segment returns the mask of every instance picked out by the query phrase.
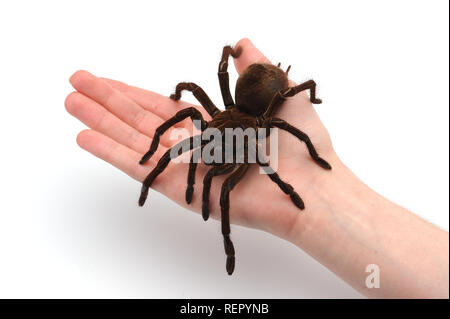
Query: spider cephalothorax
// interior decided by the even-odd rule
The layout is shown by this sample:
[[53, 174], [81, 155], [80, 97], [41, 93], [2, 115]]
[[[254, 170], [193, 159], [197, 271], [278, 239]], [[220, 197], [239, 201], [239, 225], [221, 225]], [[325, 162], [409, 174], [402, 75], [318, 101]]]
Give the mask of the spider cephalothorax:
[[[201, 88], [194, 83], [186, 82], [179, 83], [176, 87], [175, 93], [169, 97], [174, 100], [180, 100], [182, 90], [190, 90], [200, 103], [211, 116], [212, 120], [208, 122], [204, 121], [201, 113], [194, 107], [189, 107], [178, 112], [156, 129], [150, 149], [141, 159], [140, 164], [145, 163], [154, 153], [158, 146], [160, 136], [168, 129], [177, 123], [189, 117], [193, 120], [199, 120], [202, 132], [208, 128], [216, 128], [222, 132], [228, 128], [238, 128], [269, 129], [275, 127], [289, 132], [305, 143], [312, 158], [316, 163], [325, 169], [331, 169], [330, 165], [319, 156], [308, 136], [282, 119], [273, 117], [274, 113], [287, 97], [291, 97], [304, 90], [310, 90], [310, 101], [318, 105], [322, 101], [315, 97], [316, 83], [311, 80], [290, 88], [287, 76], [290, 67], [284, 72], [277, 66], [259, 63], [250, 65], [239, 77], [236, 84], [235, 104], [229, 89], [228, 61], [229, 55], [237, 59], [243, 50], [239, 47], [235, 50], [229, 46], [224, 46], [218, 74], [221, 91], [226, 111], [220, 111]], [[233, 244], [230, 238], [229, 201], [229, 193], [244, 176], [251, 163], [246, 155], [244, 161], [232, 161], [208, 162], [212, 166], [206, 174], [203, 181], [202, 208], [202, 216], [206, 221], [209, 216], [209, 195], [213, 176], [230, 174], [223, 183], [220, 197], [222, 232], [224, 239], [224, 246], [227, 257], [226, 268], [229, 275], [233, 274], [235, 263], [235, 252]], [[149, 188], [157, 176], [164, 171], [171, 159], [171, 150], [176, 148], [182, 150], [197, 148], [194, 152], [202, 149], [209, 141], [203, 140], [201, 134], [181, 141], [161, 157], [156, 166], [144, 180], [139, 201], [140, 207], [144, 204], [147, 197]], [[280, 179], [279, 175], [259, 159], [256, 142], [256, 163], [264, 169], [271, 180], [276, 183], [285, 194], [290, 196], [293, 203], [300, 209], [304, 209], [304, 203], [292, 186]], [[186, 197], [187, 204], [192, 201], [197, 163], [192, 155], [189, 167], [187, 182]], [[244, 153], [248, 155], [250, 144], [244, 143]]]

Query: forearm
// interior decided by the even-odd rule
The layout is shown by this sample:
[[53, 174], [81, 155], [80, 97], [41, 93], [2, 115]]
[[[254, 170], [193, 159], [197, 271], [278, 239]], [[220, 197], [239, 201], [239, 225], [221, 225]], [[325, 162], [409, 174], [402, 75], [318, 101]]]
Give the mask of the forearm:
[[[448, 233], [427, 222], [403, 208], [387, 200], [372, 190], [363, 183], [336, 158], [331, 173], [318, 179], [307, 196], [316, 198], [308, 201], [311, 205], [300, 215], [288, 235], [288, 239], [304, 250], [356, 289], [368, 297], [389, 298], [448, 298], [449, 290], [449, 237]], [[366, 288], [366, 267], [370, 264], [378, 265], [380, 272], [380, 288]]]

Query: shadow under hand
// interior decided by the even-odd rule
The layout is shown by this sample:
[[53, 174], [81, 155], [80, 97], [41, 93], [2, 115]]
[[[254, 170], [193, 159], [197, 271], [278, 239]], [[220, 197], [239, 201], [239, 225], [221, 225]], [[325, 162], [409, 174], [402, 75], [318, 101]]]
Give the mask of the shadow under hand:
[[[96, 170], [94, 174], [79, 168], [65, 171], [67, 176], [61, 176], [53, 191], [55, 209], [52, 223], [48, 225], [48, 233], [60, 247], [57, 252], [75, 264], [83, 276], [95, 286], [104, 288], [99, 290], [100, 297], [145, 298], [361, 298], [362, 296], [325, 268], [292, 244], [264, 232], [232, 225], [232, 235], [236, 250], [236, 270], [232, 276], [227, 275], [225, 269], [225, 258], [219, 222], [210, 219], [205, 223], [199, 215], [189, 212], [151, 189], [146, 205], [141, 208], [137, 206], [140, 184], [119, 173], [111, 173], [111, 168]], [[70, 187], [70, 193], [55, 189], [63, 182]]]

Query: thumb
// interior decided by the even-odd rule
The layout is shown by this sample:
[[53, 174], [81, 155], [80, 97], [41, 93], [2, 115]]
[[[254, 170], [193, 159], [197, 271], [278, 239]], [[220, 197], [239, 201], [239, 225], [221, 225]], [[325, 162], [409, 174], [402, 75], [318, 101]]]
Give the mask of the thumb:
[[[243, 38], [236, 43], [235, 48], [240, 47], [242, 48], [242, 52], [239, 58], [234, 59], [235, 68], [239, 74], [243, 73], [248, 66], [254, 63], [271, 63], [268, 58], [265, 57], [254, 45], [248, 38]], [[295, 86], [296, 84], [295, 82], [289, 79], [290, 86]], [[304, 97], [306, 93], [302, 92], [301, 93]]]
[[249, 39], [243, 38], [236, 43], [235, 48], [240, 47], [242, 48], [242, 52], [239, 58], [234, 59], [234, 63], [237, 71], [240, 74], [250, 65], [254, 63], [271, 63], [254, 45]]

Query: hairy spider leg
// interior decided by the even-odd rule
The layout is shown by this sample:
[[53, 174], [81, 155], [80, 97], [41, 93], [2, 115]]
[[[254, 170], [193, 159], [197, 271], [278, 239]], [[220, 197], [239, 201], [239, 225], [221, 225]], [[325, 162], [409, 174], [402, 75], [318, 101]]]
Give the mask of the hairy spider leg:
[[[233, 148], [233, 163], [226, 164], [216, 166], [212, 168], [205, 174], [203, 183], [204, 183], [203, 187], [202, 200], [202, 215], [205, 221], [209, 218], [209, 201], [211, 184], [213, 176], [224, 175], [230, 173], [234, 169], [236, 165], [241, 164], [236, 162], [236, 155], [238, 151], [244, 151], [244, 162], [248, 164], [248, 140], [242, 146], [242, 148], [238, 149], [235, 148], [234, 141], [232, 146]], [[225, 163], [225, 155], [222, 151], [222, 159]], [[228, 170], [228, 165], [232, 164], [230, 170]], [[226, 145], [224, 140], [222, 140], [222, 145]]]
[[186, 90], [192, 92], [194, 96], [209, 114], [212, 117], [220, 112], [220, 111], [201, 87], [194, 83], [190, 82], [181, 82], [176, 85], [175, 93], [170, 96], [171, 99], [177, 101], [181, 98], [181, 91]]
[[221, 92], [224, 104], [227, 109], [235, 105], [234, 101], [230, 92], [229, 83], [229, 75], [227, 70], [228, 66], [228, 61], [230, 54], [234, 58], [238, 58], [242, 52], [242, 48], [238, 47], [235, 51], [231, 46], [226, 46], [223, 48], [221, 60], [219, 64], [218, 71], [218, 75]]
[[[204, 145], [201, 146], [201, 147], [193, 151], [190, 161], [189, 166], [186, 194], [186, 201], [189, 205], [190, 204], [192, 200], [194, 188], [193, 187], [195, 183], [195, 177], [196, 169], [198, 165], [198, 162], [194, 160], [194, 156], [196, 156], [197, 155], [197, 158], [201, 158]], [[196, 152], [200, 152], [200, 156], [199, 157]], [[209, 219], [208, 218], [207, 216], [205, 220]]]
[[288, 89], [283, 92], [283, 96], [286, 97], [291, 97], [305, 90], [310, 90], [310, 99], [311, 103], [316, 104], [321, 104], [323, 100], [316, 98], [316, 85], [315, 81], [311, 80], [309, 80], [305, 82], [296, 86], [292, 87]]
[[[198, 161], [195, 161], [194, 157], [201, 158], [201, 154], [203, 149], [203, 145], [201, 147], [193, 151], [189, 164], [186, 193], [185, 198], [187, 203], [190, 204], [192, 200], [194, 188], [193, 187], [195, 183], [195, 178], [196, 170], [198, 165]], [[197, 156], [198, 152], [200, 152], [200, 156]]]
[[189, 117], [193, 120], [201, 120], [201, 131], [205, 130], [207, 126], [207, 122], [203, 118], [202, 114], [194, 107], [190, 107], [184, 109], [177, 112], [176, 115], [169, 119], [159, 126], [156, 130], [149, 150], [142, 158], [139, 163], [143, 164], [148, 161], [158, 148], [160, 137], [164, 132], [177, 123]]
[[236, 164], [232, 163], [228, 163], [218, 166], [216, 166], [208, 170], [204, 177], [203, 181], [202, 204], [202, 216], [205, 221], [209, 219], [209, 202], [210, 192], [212, 180], [214, 176], [224, 175], [229, 173], [233, 171], [236, 165]]
[[156, 177], [163, 172], [169, 163], [171, 159], [171, 154], [173, 149], [178, 149], [178, 153], [177, 156], [180, 156], [182, 153], [192, 149], [200, 143], [206, 143], [207, 141], [201, 141], [201, 135], [196, 135], [183, 140], [172, 147], [166, 151], [160, 159], [155, 167], [148, 175], [143, 182], [141, 190], [141, 194], [139, 200], [139, 206], [143, 206], [147, 198], [149, 189]]
[[221, 218], [222, 232], [224, 240], [224, 247], [227, 258], [226, 263], [226, 269], [228, 274], [230, 275], [233, 273], [235, 266], [235, 251], [234, 246], [230, 238], [230, 229], [229, 206], [230, 208], [229, 199], [229, 195], [232, 189], [241, 181], [250, 166], [247, 162], [239, 165], [237, 169], [230, 175], [226, 179], [222, 185], [220, 198], [221, 214]]
[[269, 127], [276, 127], [286, 131], [292, 134], [297, 137], [301, 141], [303, 141], [306, 145], [310, 155], [315, 162], [320, 166], [325, 169], [329, 170], [332, 168], [330, 164], [319, 156], [315, 148], [307, 134], [298, 129], [287, 122], [281, 119], [277, 118], [270, 118], [265, 121], [268, 128]]
[[[258, 143], [254, 146], [256, 147], [255, 154], [256, 152], [256, 160], [257, 164], [261, 167], [271, 180], [278, 185], [281, 190], [287, 195], [289, 195], [292, 201], [299, 209], [303, 210], [305, 206], [303, 201], [297, 192], [293, 188], [291, 185], [283, 181], [275, 171], [270, 166], [268, 162], [263, 163], [260, 159], [265, 157], [260, 153], [258, 147]], [[253, 146], [252, 149], [255, 149]]]
[[311, 103], [316, 104], [321, 104], [323, 100], [316, 98], [316, 84], [313, 80], [309, 80], [294, 87], [291, 87], [283, 91], [279, 91], [275, 94], [266, 110], [263, 115], [264, 118], [268, 118], [273, 115], [278, 106], [281, 105], [285, 98], [294, 96], [299, 93], [306, 90], [310, 89], [310, 99]]
[[283, 181], [275, 171], [270, 167], [269, 163], [264, 163], [260, 160], [263, 156], [259, 152], [258, 148], [258, 144], [256, 144], [257, 164], [262, 167], [265, 172], [272, 181], [277, 184], [282, 191], [287, 195], [289, 195], [292, 201], [299, 209], [304, 210], [305, 206], [303, 201], [299, 195], [294, 189], [291, 185]]

